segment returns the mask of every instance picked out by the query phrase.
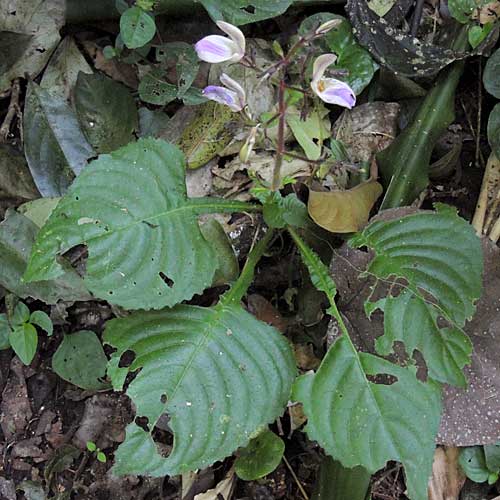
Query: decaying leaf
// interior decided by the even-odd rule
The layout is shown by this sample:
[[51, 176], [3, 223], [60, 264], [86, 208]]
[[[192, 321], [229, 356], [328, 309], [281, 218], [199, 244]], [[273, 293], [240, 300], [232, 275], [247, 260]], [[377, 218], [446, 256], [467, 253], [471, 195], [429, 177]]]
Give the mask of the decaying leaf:
[[313, 191], [309, 192], [308, 210], [311, 217], [318, 225], [331, 232], [338, 233], [346, 233], [355, 232], [360, 229], [367, 223], [371, 209], [383, 191], [382, 186], [376, 180], [369, 180], [354, 187], [354, 188], [344, 191], [317, 192]]
[[231, 469], [225, 479], [224, 479], [213, 489], [209, 490], [204, 493], [199, 494], [194, 497], [194, 500], [230, 500], [235, 483], [236, 478], [233, 469]]

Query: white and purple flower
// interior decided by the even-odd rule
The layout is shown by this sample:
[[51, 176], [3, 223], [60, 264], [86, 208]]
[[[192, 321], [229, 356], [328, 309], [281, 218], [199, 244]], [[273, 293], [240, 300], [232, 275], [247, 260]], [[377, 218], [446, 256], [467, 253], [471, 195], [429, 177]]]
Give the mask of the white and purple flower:
[[313, 92], [321, 98], [325, 103], [334, 104], [351, 109], [356, 104], [356, 97], [353, 91], [348, 84], [334, 78], [326, 78], [323, 76], [326, 70], [330, 65], [334, 64], [337, 58], [335, 54], [323, 54], [314, 61], [311, 85]]
[[245, 55], [246, 42], [243, 33], [235, 26], [223, 21], [217, 21], [217, 26], [230, 37], [230, 38], [218, 35], [210, 35], [202, 39], [195, 44], [195, 49], [199, 58], [204, 61], [209, 63], [234, 62], [240, 61]]
[[220, 78], [221, 83], [225, 86], [217, 86], [211, 85], [204, 88], [202, 93], [206, 98], [227, 106], [233, 111], [238, 112], [244, 109], [246, 105], [246, 95], [245, 91], [240, 84], [224, 73], [223, 73]]

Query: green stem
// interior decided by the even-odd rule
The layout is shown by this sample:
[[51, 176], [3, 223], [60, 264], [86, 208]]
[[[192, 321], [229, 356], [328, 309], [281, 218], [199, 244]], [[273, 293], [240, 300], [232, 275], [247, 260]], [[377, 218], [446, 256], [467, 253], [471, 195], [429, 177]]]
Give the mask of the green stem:
[[224, 296], [221, 300], [222, 305], [228, 305], [234, 303], [238, 304], [246, 293], [253, 279], [256, 265], [264, 253], [273, 236], [274, 231], [269, 228], [265, 235], [252, 249], [247, 258], [246, 262], [238, 279], [229, 291]]
[[286, 85], [283, 77], [280, 81], [278, 99], [278, 107], [279, 119], [278, 126], [277, 147], [271, 190], [274, 191], [279, 191], [281, 184], [281, 169], [283, 158], [283, 154], [285, 143], [285, 126], [286, 112], [285, 93]]

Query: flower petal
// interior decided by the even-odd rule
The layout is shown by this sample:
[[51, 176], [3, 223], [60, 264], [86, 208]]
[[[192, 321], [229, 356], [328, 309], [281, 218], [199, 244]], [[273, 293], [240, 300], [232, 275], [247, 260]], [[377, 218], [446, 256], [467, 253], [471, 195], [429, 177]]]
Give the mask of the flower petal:
[[332, 53], [328, 53], [320, 56], [314, 61], [313, 67], [312, 82], [319, 82], [322, 78], [326, 69], [337, 60], [337, 56]]
[[233, 57], [238, 54], [238, 48], [234, 41], [225, 37], [218, 35], [210, 35], [203, 38], [195, 44], [195, 49], [199, 58], [204, 61], [211, 63], [218, 63], [232, 60]]
[[315, 91], [320, 98], [325, 102], [332, 104], [334, 104], [351, 109], [356, 103], [356, 95], [347, 83], [331, 78], [326, 79], [322, 79], [319, 83], [319, 88]]
[[206, 86], [202, 92], [202, 93], [206, 98], [227, 106], [232, 110], [236, 112], [241, 111], [243, 107], [239, 101], [238, 96], [235, 92], [224, 87], [220, 86]]
[[236, 62], [244, 56], [246, 47], [246, 42], [245, 37], [241, 30], [235, 26], [229, 23], [222, 21], [218, 21], [216, 24], [220, 29], [228, 35], [238, 48], [238, 52], [241, 57], [233, 62]]
[[238, 97], [239, 102], [242, 108], [246, 105], [246, 94], [244, 88], [236, 81], [231, 78], [226, 74], [222, 73], [220, 80], [222, 84], [235, 93]]
[[342, 23], [342, 19], [335, 18], [337, 19], [332, 19], [322, 24], [316, 29], [315, 34], [317, 35], [321, 35], [325, 34], [332, 29], [336, 27]]

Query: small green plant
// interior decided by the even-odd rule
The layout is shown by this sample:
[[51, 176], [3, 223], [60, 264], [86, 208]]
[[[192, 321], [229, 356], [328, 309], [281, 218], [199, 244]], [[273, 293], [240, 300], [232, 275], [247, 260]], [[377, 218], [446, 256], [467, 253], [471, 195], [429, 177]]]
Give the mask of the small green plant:
[[104, 452], [99, 449], [94, 442], [90, 441], [89, 440], [86, 444], [87, 450], [92, 453], [95, 453], [95, 455], [98, 461], [102, 463], [106, 463], [107, 459], [107, 458]]
[[459, 463], [467, 477], [473, 481], [479, 483], [487, 482], [492, 485], [498, 481], [500, 473], [500, 443], [491, 445], [475, 446], [463, 448], [460, 453]]
[[11, 347], [24, 364], [29, 365], [33, 359], [37, 349], [38, 341], [38, 334], [35, 326], [37, 326], [46, 332], [51, 337], [53, 330], [52, 321], [46, 313], [38, 310], [30, 313], [29, 309], [23, 302], [19, 301], [13, 309], [12, 314], [0, 314], [0, 349], [6, 349]]

